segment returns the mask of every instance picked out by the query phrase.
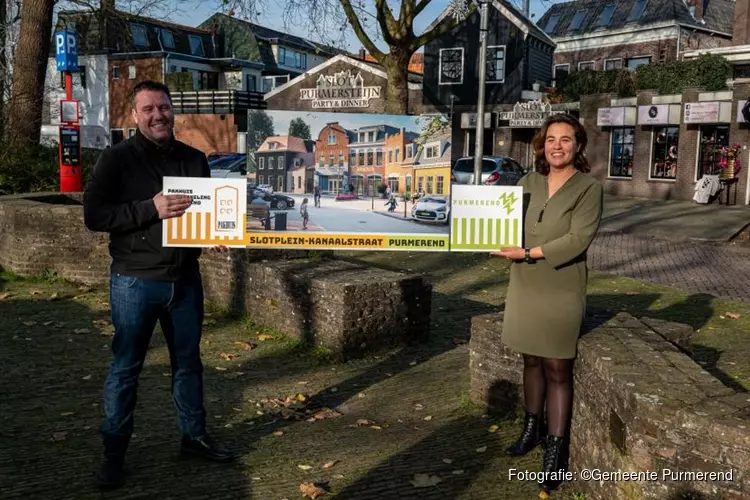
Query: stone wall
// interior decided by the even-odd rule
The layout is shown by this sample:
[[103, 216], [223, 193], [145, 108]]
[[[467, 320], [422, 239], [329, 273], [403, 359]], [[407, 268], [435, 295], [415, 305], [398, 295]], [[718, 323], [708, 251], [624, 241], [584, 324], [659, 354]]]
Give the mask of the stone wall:
[[[228, 253], [204, 252], [201, 259], [206, 300], [233, 313], [250, 315], [259, 323], [327, 348], [341, 359], [357, 356], [407, 341], [427, 339], [429, 333], [432, 289], [418, 277], [334, 259], [330, 251], [233, 249]], [[69, 280], [86, 284], [107, 284], [109, 279], [108, 234], [90, 232], [84, 227], [80, 194], [52, 194], [0, 197], [0, 267], [22, 276], [36, 276], [48, 272]]]
[[[588, 317], [579, 346], [579, 355], [575, 365], [573, 417], [571, 431], [571, 470], [580, 474], [582, 470], [658, 472], [658, 481], [576, 481], [572, 489], [586, 491], [587, 499], [620, 499], [625, 500], [683, 498], [701, 498], [698, 493], [726, 500], [738, 500], [750, 496], [750, 394], [735, 392], [705, 371], [687, 355], [691, 350], [688, 326], [647, 319], [638, 320], [627, 314], [621, 313], [613, 317]], [[523, 406], [522, 387], [522, 357], [502, 344], [502, 314], [473, 317], [470, 348], [471, 395], [474, 401], [485, 405], [496, 413], [521, 414]], [[732, 472], [731, 480], [715, 481], [663, 480], [662, 472], [667, 469], [676, 472]]]

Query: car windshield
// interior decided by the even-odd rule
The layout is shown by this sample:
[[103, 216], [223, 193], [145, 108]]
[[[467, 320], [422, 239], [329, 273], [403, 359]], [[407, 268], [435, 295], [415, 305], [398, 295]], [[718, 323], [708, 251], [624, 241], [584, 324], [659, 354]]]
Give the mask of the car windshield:
[[442, 198], [426, 197], [421, 200], [422, 201], [428, 203], [446, 204], [446, 199]]
[[[474, 173], [474, 158], [464, 158], [458, 160], [454, 168], [455, 172], [466, 173]], [[492, 160], [484, 159], [482, 163], [482, 173], [488, 173], [493, 171], [498, 168], [496, 163]]]
[[239, 161], [244, 161], [244, 158], [239, 158], [235, 156], [230, 157], [224, 157], [213, 161], [209, 163], [210, 169], [215, 170], [219, 169], [223, 170], [231, 168], [233, 165]]

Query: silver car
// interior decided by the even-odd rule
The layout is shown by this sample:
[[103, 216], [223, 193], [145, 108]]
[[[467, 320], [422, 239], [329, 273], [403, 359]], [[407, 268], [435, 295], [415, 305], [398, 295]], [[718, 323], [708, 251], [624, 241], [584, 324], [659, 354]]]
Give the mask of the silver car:
[[[482, 159], [481, 183], [484, 185], [506, 185], [511, 186], [516, 185], [525, 173], [524, 169], [512, 158], [505, 156], [487, 156]], [[451, 182], [457, 184], [474, 184], [474, 157], [463, 157], [456, 161], [452, 173]]]

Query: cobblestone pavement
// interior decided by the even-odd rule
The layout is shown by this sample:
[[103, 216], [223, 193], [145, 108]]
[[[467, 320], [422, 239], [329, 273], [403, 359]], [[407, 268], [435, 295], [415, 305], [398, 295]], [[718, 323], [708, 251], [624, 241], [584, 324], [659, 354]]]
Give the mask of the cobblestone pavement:
[[600, 232], [592, 243], [589, 253], [590, 269], [674, 287], [692, 293], [705, 293], [719, 297], [750, 302], [750, 249], [746, 248], [694, 243], [689, 241], [679, 242], [661, 240], [639, 235]]

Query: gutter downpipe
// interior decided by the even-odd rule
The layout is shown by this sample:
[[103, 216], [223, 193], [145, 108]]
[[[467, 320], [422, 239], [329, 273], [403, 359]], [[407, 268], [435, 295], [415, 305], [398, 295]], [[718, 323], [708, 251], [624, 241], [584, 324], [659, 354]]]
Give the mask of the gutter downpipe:
[[677, 26], [678, 28], [678, 33], [676, 53], [676, 57], [677, 61], [680, 61], [681, 40], [682, 26], [678, 24]]
[[169, 53], [164, 51], [164, 47], [162, 41], [162, 32], [160, 28], [157, 38], [160, 46], [160, 50], [165, 54], [162, 64], [163, 68], [162, 67], [163, 73], [163, 82], [166, 86], [166, 76], [168, 67], [168, 63]]

